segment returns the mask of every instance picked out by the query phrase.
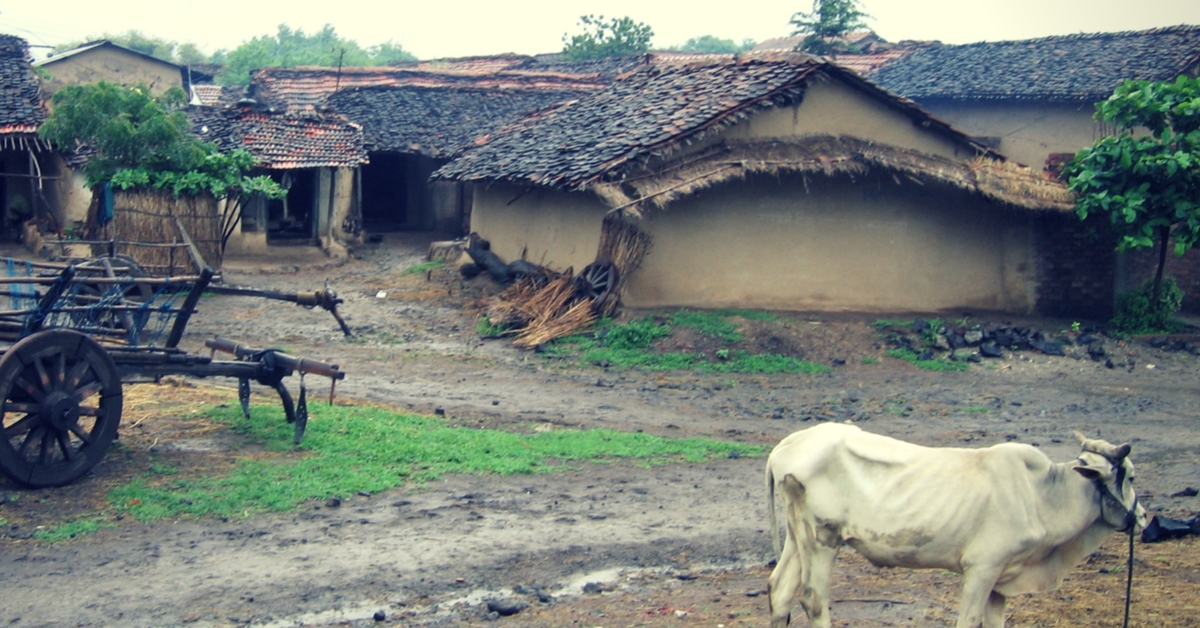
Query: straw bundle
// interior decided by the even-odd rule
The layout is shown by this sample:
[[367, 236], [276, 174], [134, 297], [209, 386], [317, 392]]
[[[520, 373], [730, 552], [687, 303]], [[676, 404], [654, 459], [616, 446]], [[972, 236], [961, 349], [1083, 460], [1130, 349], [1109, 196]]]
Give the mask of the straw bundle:
[[[103, 228], [101, 238], [114, 239], [128, 244], [118, 244], [117, 253], [132, 257], [152, 274], [165, 274], [173, 266], [176, 273], [186, 270], [197, 271], [186, 248], [165, 246], [139, 246], [133, 243], [166, 245], [183, 243], [183, 239], [173, 217], [178, 217], [207, 264], [214, 268], [220, 268], [222, 258], [221, 231], [223, 220], [213, 196], [175, 197], [169, 192], [161, 190], [139, 190], [135, 191], [113, 191], [114, 220]], [[95, 252], [104, 255], [108, 251]]]
[[616, 266], [618, 273], [617, 285], [602, 306], [601, 316], [611, 315], [617, 308], [628, 277], [639, 268], [653, 241], [653, 237], [643, 231], [635, 224], [614, 213], [607, 216], [604, 220], [596, 260], [610, 260]]
[[515, 334], [514, 346], [528, 348], [569, 335], [591, 323], [595, 318], [592, 300], [588, 298], [581, 298], [574, 288], [573, 270], [569, 270], [547, 281], [542, 278], [524, 277], [498, 296], [487, 310], [488, 321], [495, 326], [508, 327], [506, 334]]

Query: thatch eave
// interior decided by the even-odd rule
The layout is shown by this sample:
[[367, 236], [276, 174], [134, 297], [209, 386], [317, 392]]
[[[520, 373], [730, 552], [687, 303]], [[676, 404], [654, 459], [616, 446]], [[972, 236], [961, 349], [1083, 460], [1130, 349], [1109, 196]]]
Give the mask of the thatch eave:
[[785, 140], [727, 142], [676, 161], [662, 163], [644, 172], [628, 176], [619, 183], [595, 184], [590, 188], [614, 211], [622, 210], [637, 215], [646, 203], [659, 207], [723, 182], [742, 179], [752, 174], [850, 175], [859, 176], [872, 172], [888, 173], [923, 184], [938, 183], [980, 194], [990, 200], [1018, 208], [1036, 211], [1067, 212], [1074, 210], [1074, 198], [1062, 184], [1017, 164], [984, 157], [966, 162], [851, 137], [812, 136]]

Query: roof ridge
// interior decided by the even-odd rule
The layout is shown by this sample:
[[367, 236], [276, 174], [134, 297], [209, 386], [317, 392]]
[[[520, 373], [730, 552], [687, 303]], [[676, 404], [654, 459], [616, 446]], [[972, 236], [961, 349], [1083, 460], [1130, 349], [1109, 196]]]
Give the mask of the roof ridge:
[[974, 42], [963, 44], [939, 44], [944, 48], [962, 48], [978, 46], [988, 46], [1012, 44], [1027, 44], [1039, 42], [1072, 41], [1111, 38], [1123, 38], [1139, 36], [1194, 32], [1200, 32], [1200, 25], [1180, 24], [1178, 25], [1141, 30], [1085, 33], [1076, 33], [1060, 35], [1053, 35], [1035, 38]]

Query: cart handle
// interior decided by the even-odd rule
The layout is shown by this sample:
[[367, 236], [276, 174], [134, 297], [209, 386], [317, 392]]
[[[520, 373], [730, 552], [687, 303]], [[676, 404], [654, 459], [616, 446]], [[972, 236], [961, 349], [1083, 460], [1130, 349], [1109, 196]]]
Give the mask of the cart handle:
[[[304, 358], [293, 357], [277, 351], [267, 350], [273, 352], [276, 364], [287, 369], [303, 373], [312, 373], [336, 380], [341, 380], [345, 378], [345, 372], [339, 370], [339, 366]], [[262, 351], [251, 347], [218, 337], [205, 342], [206, 347], [213, 350], [232, 354], [239, 358], [244, 358], [256, 354], [262, 353]]]

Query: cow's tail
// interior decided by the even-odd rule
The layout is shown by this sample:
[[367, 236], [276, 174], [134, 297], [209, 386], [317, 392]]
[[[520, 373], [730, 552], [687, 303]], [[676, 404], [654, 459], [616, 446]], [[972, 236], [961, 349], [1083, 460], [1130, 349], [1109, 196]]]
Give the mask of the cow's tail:
[[766, 466], [765, 476], [768, 500], [769, 520], [771, 529], [774, 552], [777, 559], [782, 556], [782, 542], [777, 519], [777, 515], [775, 503], [775, 492], [776, 486], [770, 458]]

